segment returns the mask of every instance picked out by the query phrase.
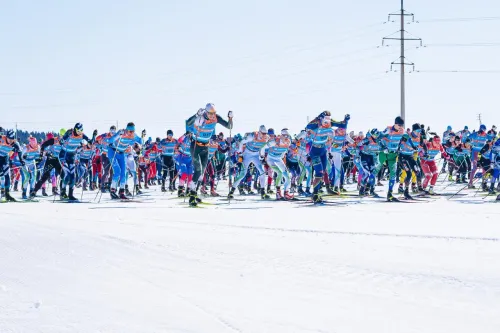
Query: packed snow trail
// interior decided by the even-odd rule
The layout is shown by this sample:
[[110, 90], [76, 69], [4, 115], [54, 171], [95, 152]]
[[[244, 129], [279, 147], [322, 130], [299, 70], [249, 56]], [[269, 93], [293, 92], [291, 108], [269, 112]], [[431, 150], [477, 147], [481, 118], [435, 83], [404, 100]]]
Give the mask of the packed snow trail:
[[[292, 202], [264, 202], [248, 197], [248, 201], [233, 201], [229, 204], [214, 198], [202, 209], [191, 209], [171, 195], [151, 190], [143, 203], [112, 202], [105, 195], [101, 204], [65, 204], [42, 198], [38, 203], [0, 204], [0, 333], [37, 332], [304, 332], [497, 332], [500, 325], [500, 242], [499, 205], [472, 195], [451, 201], [441, 197], [429, 202], [413, 204], [379, 204], [371, 199], [357, 203], [356, 198], [336, 199], [353, 203], [348, 205], [306, 208], [307, 204]], [[93, 200], [95, 193], [84, 193], [84, 200]]]

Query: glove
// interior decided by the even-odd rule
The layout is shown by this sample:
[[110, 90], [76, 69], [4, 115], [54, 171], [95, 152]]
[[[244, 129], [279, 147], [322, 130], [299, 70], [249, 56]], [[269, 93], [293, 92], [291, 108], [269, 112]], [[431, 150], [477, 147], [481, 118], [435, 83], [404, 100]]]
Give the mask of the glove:
[[146, 131], [144, 128], [141, 133], [141, 134], [144, 138], [146, 135]]
[[228, 111], [228, 118], [233, 118], [233, 111]]
[[199, 116], [203, 116], [203, 115], [205, 112], [205, 110], [201, 108], [197, 111], [197, 114], [195, 115]]
[[96, 137], [98, 133], [97, 129], [96, 128], [93, 132], [93, 137]]
[[333, 159], [333, 155], [329, 152], [328, 154], [328, 158], [331, 159]]
[[346, 122], [350, 120], [350, 115], [348, 114], [346, 114], [344, 120], [345, 122], [346, 120]]
[[312, 158], [308, 155], [306, 158], [307, 163], [308, 162], [312, 162]]

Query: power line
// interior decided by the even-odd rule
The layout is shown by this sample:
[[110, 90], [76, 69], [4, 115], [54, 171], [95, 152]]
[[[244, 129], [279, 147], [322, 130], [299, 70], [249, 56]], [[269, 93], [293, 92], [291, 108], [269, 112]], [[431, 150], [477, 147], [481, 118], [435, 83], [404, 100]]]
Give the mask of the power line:
[[421, 47], [427, 48], [425, 47], [496, 47], [500, 46], [500, 42], [478, 42], [476, 43], [435, 43], [425, 44]]
[[472, 73], [491, 74], [496, 74], [500, 73], [500, 70], [492, 69], [494, 70], [417, 70], [414, 72], [421, 73]]
[[433, 23], [458, 22], [468, 22], [489, 21], [500, 21], [500, 16], [494, 16], [490, 17], [472, 17], [452, 18], [443, 18], [429, 19], [416, 21], [416, 23], [420, 23], [422, 22], [429, 23]]

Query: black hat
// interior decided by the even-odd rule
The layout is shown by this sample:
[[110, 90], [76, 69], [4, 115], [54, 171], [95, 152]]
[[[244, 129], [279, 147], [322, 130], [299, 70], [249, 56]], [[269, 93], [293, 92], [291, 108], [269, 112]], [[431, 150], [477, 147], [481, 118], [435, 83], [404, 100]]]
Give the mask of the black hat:
[[167, 137], [169, 135], [173, 135], [173, 131], [170, 129], [168, 130], [167, 131]]
[[415, 131], [422, 128], [421, 127], [418, 123], [416, 123], [412, 125], [412, 130]]
[[400, 116], [399, 116], [395, 118], [395, 124], [402, 126], [403, 126], [405, 122], [404, 121]]

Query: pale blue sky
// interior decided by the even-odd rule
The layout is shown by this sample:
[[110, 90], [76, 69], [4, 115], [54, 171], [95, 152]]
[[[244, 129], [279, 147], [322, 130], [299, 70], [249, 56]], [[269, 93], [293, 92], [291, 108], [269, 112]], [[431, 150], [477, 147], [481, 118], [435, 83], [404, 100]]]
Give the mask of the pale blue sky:
[[[0, 80], [0, 125], [8, 127], [17, 122], [24, 129], [58, 129], [82, 121], [88, 133], [94, 128], [104, 130], [117, 121], [122, 125], [133, 120], [138, 127], [147, 129], [151, 136], [163, 136], [169, 127], [181, 135], [184, 120], [208, 102], [214, 102], [222, 116], [230, 109], [235, 112], [235, 132], [253, 131], [261, 124], [278, 129], [287, 127], [296, 132], [305, 125], [307, 119], [326, 109], [331, 110], [336, 119], [347, 113], [352, 114], [351, 129], [358, 131], [372, 127], [385, 128], [399, 113], [399, 73], [385, 73], [400, 54], [396, 41], [391, 47], [379, 48], [382, 38], [398, 30], [398, 23], [383, 24], [388, 13], [398, 10], [399, 1], [265, 0], [244, 1], [100, 0], [18, 0], [3, 1], [0, 13], [0, 33], [2, 74]], [[500, 20], [452, 22], [439, 22], [434, 19], [500, 16], [500, 2], [491, 0], [461, 1], [408, 0], [406, 7], [421, 23], [406, 25], [407, 30], [423, 39], [429, 47], [417, 49], [417, 44], [408, 44], [408, 60], [415, 62], [417, 70], [500, 70], [500, 44], [492, 47], [444, 47], [431, 44], [499, 43]], [[448, 124], [458, 127], [477, 125], [476, 114], [481, 112], [485, 123], [500, 125], [498, 104], [500, 73], [412, 73], [407, 75], [407, 123], [422, 122], [441, 131]]]

